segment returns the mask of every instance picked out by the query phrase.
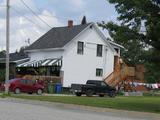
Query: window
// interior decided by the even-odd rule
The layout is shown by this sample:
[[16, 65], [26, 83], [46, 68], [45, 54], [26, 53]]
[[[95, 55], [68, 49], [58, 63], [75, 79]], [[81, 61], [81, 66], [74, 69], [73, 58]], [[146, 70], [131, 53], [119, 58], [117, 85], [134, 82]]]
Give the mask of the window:
[[114, 48], [117, 53], [119, 53], [119, 49], [118, 48]]
[[99, 44], [97, 44], [97, 55], [98, 57], [102, 57], [102, 54], [103, 46]]
[[31, 85], [36, 83], [36, 81], [32, 80], [27, 80], [27, 84]]
[[103, 74], [103, 69], [97, 68], [96, 71], [96, 75], [97, 77], [101, 77]]
[[82, 42], [78, 41], [77, 52], [77, 54], [83, 54], [84, 48], [84, 42]]
[[22, 79], [20, 82], [22, 83], [20, 84], [27, 84], [27, 80]]
[[36, 82], [33, 80], [29, 80], [23, 79], [19, 82], [21, 82], [21, 84], [26, 84], [24, 85], [33, 84]]

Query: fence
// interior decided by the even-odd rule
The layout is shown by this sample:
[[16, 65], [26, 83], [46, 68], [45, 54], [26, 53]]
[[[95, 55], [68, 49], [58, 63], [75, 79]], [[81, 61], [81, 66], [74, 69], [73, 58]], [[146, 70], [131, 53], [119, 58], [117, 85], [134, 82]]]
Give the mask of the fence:
[[23, 78], [28, 79], [34, 80], [38, 80], [50, 83], [62, 83], [62, 78], [57, 76], [46, 76], [32, 75], [27, 75], [23, 76]]

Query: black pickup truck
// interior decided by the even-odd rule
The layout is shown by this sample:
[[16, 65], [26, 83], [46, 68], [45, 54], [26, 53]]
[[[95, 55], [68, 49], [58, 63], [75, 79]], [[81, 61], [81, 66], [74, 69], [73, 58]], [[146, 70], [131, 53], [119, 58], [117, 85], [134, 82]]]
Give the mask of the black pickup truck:
[[115, 88], [113, 88], [106, 84], [105, 82], [96, 80], [89, 80], [85, 83], [87, 84], [72, 84], [71, 87], [71, 91], [77, 95], [75, 96], [81, 96], [82, 94], [86, 94], [86, 96], [91, 97], [93, 95], [100, 95], [98, 96], [102, 97], [105, 95], [109, 95], [107, 96], [114, 97], [116, 95], [115, 92], [116, 91]]

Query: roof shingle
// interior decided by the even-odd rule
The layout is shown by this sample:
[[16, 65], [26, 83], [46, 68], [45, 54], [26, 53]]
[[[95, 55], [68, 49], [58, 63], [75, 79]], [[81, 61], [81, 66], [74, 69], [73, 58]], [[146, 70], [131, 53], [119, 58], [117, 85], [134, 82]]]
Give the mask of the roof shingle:
[[60, 48], [67, 44], [70, 41], [82, 31], [87, 27], [92, 24], [90, 23], [82, 25], [76, 25], [72, 27], [57, 27], [53, 28], [47, 32], [47, 33], [40, 37], [40, 38], [27, 48], [27, 50], [34, 50], [41, 49], [56, 48]]

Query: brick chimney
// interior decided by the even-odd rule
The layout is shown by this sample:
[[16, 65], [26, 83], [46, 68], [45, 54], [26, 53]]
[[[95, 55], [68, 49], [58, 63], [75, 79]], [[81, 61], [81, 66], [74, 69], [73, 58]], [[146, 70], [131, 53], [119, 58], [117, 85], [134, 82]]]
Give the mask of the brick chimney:
[[73, 27], [73, 20], [68, 20], [68, 27]]

